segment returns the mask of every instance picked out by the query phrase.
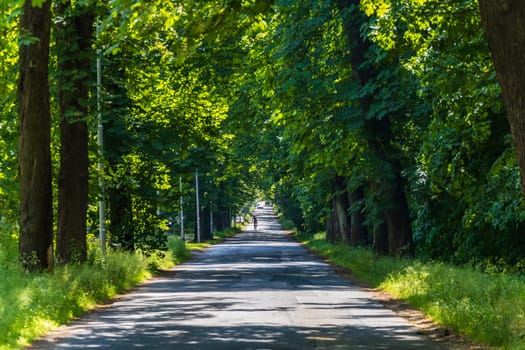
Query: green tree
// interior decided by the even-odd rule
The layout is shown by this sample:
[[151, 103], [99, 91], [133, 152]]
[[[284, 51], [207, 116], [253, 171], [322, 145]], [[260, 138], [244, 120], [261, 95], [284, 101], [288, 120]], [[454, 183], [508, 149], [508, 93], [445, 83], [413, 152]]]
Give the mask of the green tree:
[[518, 160], [520, 170], [522, 191], [525, 198], [525, 119], [523, 115], [525, 111], [525, 91], [522, 82], [525, 75], [525, 69], [522, 63], [524, 52], [522, 47], [525, 41], [525, 31], [521, 25], [525, 15], [525, 3], [518, 1], [507, 1], [495, 2], [480, 0], [479, 6], [484, 28], [487, 35], [495, 65], [498, 79], [503, 91], [503, 97], [507, 111], [507, 116], [512, 133], [512, 137]]
[[132, 8], [127, 1], [118, 1], [108, 8], [108, 17], [104, 18], [100, 44], [104, 50], [106, 71], [104, 75], [107, 112], [104, 112], [106, 143], [105, 153], [108, 164], [107, 178], [110, 209], [110, 236], [113, 242], [124, 247], [133, 247], [132, 241], [139, 245], [158, 233], [163, 225], [165, 212], [173, 212], [173, 196], [178, 190], [178, 176], [189, 177], [196, 169], [212, 178], [218, 178], [205, 194], [216, 199], [206, 204], [223, 213], [222, 222], [230, 222], [223, 217], [232, 205], [220, 204], [220, 189], [232, 193], [229, 178], [238, 174], [225, 174], [217, 169], [225, 164], [224, 153], [228, 152], [230, 135], [221, 133], [222, 123], [229, 108], [219, 87], [225, 80], [231, 66], [214, 58], [214, 54], [225, 55], [220, 42], [234, 39], [241, 13], [257, 12], [256, 4], [233, 1], [220, 8], [214, 2], [196, 4], [188, 2], [176, 6], [168, 2], [136, 3]]
[[94, 31], [94, 4], [90, 2], [73, 4], [69, 1], [60, 1], [57, 5], [55, 27], [58, 68], [57, 76], [58, 80], [60, 115], [60, 172], [58, 180], [58, 220], [57, 243], [57, 258], [60, 262], [85, 261], [87, 256], [86, 229], [86, 216], [88, 204], [89, 163], [88, 158], [88, 134], [89, 92], [93, 82], [92, 65], [94, 57], [92, 47], [92, 43]]
[[18, 255], [19, 208], [19, 179], [17, 175], [18, 170], [17, 151], [18, 120], [17, 113], [17, 86], [19, 39], [18, 20], [23, 2], [10, 2], [0, 4], [0, 34], [3, 39], [0, 44], [0, 85], [4, 87], [0, 93], [0, 103], [2, 107], [0, 111], [0, 200], [2, 204], [0, 210], [0, 249], [2, 256], [0, 263], [4, 266], [16, 263]]
[[104, 109], [103, 117], [104, 137], [104, 156], [106, 163], [106, 196], [109, 206], [109, 230], [111, 243], [120, 247], [125, 250], [132, 251], [135, 247], [135, 240], [133, 232], [133, 217], [132, 196], [134, 186], [130, 166], [125, 157], [130, 153], [135, 140], [129, 128], [131, 101], [127, 95], [125, 68], [122, 63], [127, 61], [123, 51], [105, 59], [103, 79], [104, 95], [104, 107], [111, 106], [109, 110]]
[[51, 122], [48, 72], [51, 16], [50, 8], [51, 2], [47, 1], [38, 3], [31, 0], [26, 0], [20, 18], [20, 58], [18, 88], [19, 128], [19, 146], [18, 150], [20, 191], [20, 223], [19, 252], [22, 263], [26, 268], [53, 268], [53, 242], [52, 227], [53, 223], [50, 144], [50, 126]]
[[502, 103], [486, 41], [483, 35], [477, 5], [474, 1], [443, 2], [433, 1], [416, 3], [407, 1], [366, 1], [360, 4], [372, 21], [371, 40], [395, 58], [404, 74], [399, 76], [398, 81], [406, 81], [399, 90], [403, 91], [404, 112], [409, 118], [402, 128], [397, 127], [395, 144], [400, 145], [406, 157], [404, 171], [408, 184], [416, 243], [420, 254], [463, 262], [468, 260], [505, 255], [511, 260], [520, 255], [521, 217], [522, 206], [515, 192], [517, 173], [512, 170], [512, 160], [509, 156], [508, 127], [502, 112]]

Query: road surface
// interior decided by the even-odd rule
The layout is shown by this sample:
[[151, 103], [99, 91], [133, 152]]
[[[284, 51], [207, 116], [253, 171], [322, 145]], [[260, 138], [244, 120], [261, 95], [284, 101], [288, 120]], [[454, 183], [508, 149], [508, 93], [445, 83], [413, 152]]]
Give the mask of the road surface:
[[114, 303], [110, 307], [90, 314], [36, 343], [31, 349], [274, 349], [441, 349], [438, 345], [422, 335], [405, 320], [373, 300], [372, 296], [338, 275], [332, 267], [311, 254], [282, 230], [270, 208], [256, 211], [258, 218], [258, 229], [255, 233], [252, 226], [237, 236], [196, 255], [191, 261], [178, 266], [165, 276], [153, 279]]

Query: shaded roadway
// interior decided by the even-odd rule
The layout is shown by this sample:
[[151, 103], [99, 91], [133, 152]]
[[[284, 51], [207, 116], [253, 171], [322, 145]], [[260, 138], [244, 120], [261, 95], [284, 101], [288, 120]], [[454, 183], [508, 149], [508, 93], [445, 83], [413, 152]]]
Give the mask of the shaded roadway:
[[369, 294], [338, 275], [331, 266], [318, 259], [293, 240], [283, 231], [271, 209], [267, 207], [256, 211], [259, 229], [255, 233], [252, 227], [219, 245], [197, 254], [191, 261], [178, 266], [171, 272], [162, 277], [154, 278], [114, 303], [108, 308], [89, 314], [34, 344], [33, 349], [441, 349], [438, 345], [409, 325], [407, 321], [385, 308]]

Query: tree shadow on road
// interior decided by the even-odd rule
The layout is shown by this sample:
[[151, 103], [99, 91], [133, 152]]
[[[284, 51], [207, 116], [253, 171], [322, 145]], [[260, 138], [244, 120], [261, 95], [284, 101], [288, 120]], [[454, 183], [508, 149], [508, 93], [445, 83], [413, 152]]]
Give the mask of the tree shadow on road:
[[315, 258], [281, 231], [243, 232], [197, 256], [193, 260], [158, 278], [151, 280], [106, 309], [90, 314], [57, 333], [35, 343], [32, 349], [271, 349], [435, 349], [439, 348], [408, 325], [393, 322], [395, 315], [350, 282], [336, 274], [333, 267]]

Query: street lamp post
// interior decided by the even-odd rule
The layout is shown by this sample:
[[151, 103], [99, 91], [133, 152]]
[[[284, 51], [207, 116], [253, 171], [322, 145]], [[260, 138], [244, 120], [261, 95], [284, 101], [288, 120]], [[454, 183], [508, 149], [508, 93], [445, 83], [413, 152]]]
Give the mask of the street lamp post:
[[182, 177], [179, 177], [180, 198], [180, 223], [181, 237], [183, 241], [185, 241], [184, 222], [183, 203], [184, 203], [183, 199], [182, 186]]
[[[106, 215], [105, 217], [106, 205], [104, 196], [105, 192], [104, 170], [103, 155], [104, 157], [103, 150], [104, 146], [103, 123], [101, 109], [101, 96], [102, 70], [101, 53], [99, 48], [96, 61], [96, 85], [97, 107], [97, 133], [98, 155], [99, 156], [98, 163], [98, 170], [99, 198], [99, 239], [102, 256], [105, 256], [106, 252]], [[96, 36], [99, 37], [99, 26], [97, 23], [96, 30]]]
[[197, 243], [201, 243], [200, 230], [200, 213], [199, 194], [199, 186], [198, 173], [196, 170], [195, 174], [195, 178], [196, 196], [196, 229]]

